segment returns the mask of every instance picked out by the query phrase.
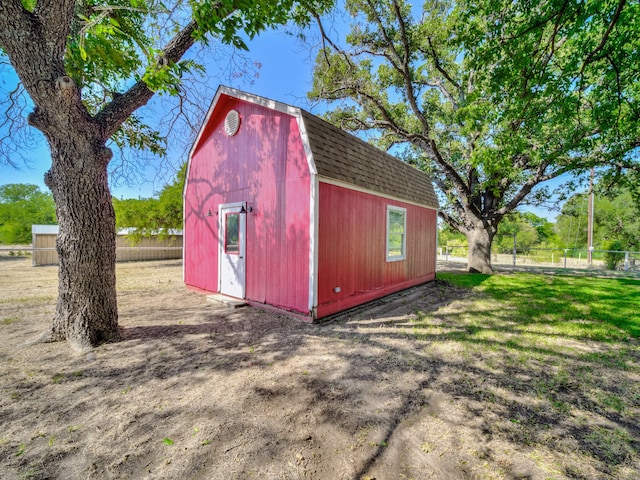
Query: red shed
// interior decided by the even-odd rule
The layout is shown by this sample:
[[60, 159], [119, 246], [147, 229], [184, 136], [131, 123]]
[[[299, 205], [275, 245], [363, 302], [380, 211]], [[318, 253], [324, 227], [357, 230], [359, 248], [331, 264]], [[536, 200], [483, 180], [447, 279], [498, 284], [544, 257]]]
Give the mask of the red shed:
[[314, 318], [321, 318], [435, 278], [437, 201], [430, 178], [426, 174], [299, 108], [226, 87], [220, 86], [190, 154], [184, 196], [184, 280], [187, 285], [205, 291], [218, 292], [256, 304], [266, 304]]

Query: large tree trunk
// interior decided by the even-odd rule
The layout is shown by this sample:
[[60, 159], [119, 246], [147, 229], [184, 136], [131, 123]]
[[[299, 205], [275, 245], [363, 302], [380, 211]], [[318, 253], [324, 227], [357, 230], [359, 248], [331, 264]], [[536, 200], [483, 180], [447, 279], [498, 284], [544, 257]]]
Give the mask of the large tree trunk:
[[[74, 72], [85, 81], [90, 91], [98, 95], [103, 85], [93, 92], [91, 84], [100, 85], [99, 76], [85, 75], [77, 69], [67, 73], [65, 59], [70, 53], [69, 46], [80, 40], [88, 32], [80, 32], [77, 24], [82, 2], [71, 0], [24, 2], [17, 0], [0, 0], [0, 50], [9, 60], [34, 105], [34, 110], [27, 116], [28, 123], [44, 134], [51, 148], [52, 166], [44, 178], [54, 197], [60, 230], [56, 245], [59, 257], [59, 295], [52, 327], [38, 340], [43, 341], [67, 340], [74, 348], [82, 350], [118, 336], [115, 266], [115, 217], [108, 186], [107, 167], [113, 153], [104, 145], [136, 110], [147, 103], [154, 93], [142, 79], [123, 82], [131, 88], [120, 94], [113, 93], [112, 100], [104, 99], [104, 103], [93, 116], [83, 101], [80, 87], [72, 77]], [[174, 35], [162, 50], [157, 51], [159, 64], [177, 63], [198, 38], [199, 24], [193, 19]], [[225, 16], [243, 2], [233, 2], [231, 6], [211, 8], [212, 13]], [[106, 65], [113, 75], [118, 67]]]
[[493, 273], [493, 269], [491, 265], [491, 247], [494, 235], [493, 233], [484, 228], [476, 228], [465, 233], [468, 243], [468, 263], [467, 267], [469, 272], [489, 274]]
[[115, 267], [115, 216], [108, 184], [107, 165], [112, 153], [100, 140], [88, 138], [79, 134], [76, 138], [48, 138], [52, 154], [52, 166], [44, 178], [55, 199], [59, 230], [56, 247], [59, 258], [59, 282], [57, 307], [51, 328], [41, 339], [45, 341], [57, 341], [66, 339], [75, 350], [85, 350], [102, 342], [115, 339], [118, 335], [118, 322]]

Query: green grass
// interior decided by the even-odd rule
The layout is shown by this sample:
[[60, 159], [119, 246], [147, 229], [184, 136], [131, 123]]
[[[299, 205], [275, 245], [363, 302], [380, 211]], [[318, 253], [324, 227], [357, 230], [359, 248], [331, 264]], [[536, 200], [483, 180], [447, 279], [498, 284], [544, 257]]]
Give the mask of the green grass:
[[438, 278], [460, 287], [473, 287], [480, 291], [485, 292], [495, 300], [508, 302], [521, 322], [534, 323], [542, 322], [547, 325], [552, 325], [557, 332], [573, 336], [582, 336], [601, 341], [618, 340], [628, 334], [636, 338], [640, 337], [640, 281], [626, 278], [598, 278], [526, 274], [494, 275], [438, 273]]
[[553, 450], [579, 453], [575, 464], [554, 465], [569, 476], [573, 470], [589, 477], [581, 462], [591, 463], [597, 470], [610, 472], [614, 478], [639, 478], [623, 472], [635, 471], [630, 461], [640, 454], [640, 386], [637, 380], [640, 374], [640, 280], [625, 278], [598, 278], [521, 273], [488, 275], [474, 274], [438, 273], [438, 280], [472, 292], [447, 306], [428, 312], [417, 311], [413, 320], [411, 334], [424, 345], [430, 359], [458, 366], [447, 387], [456, 397], [482, 403], [481, 415], [495, 415], [491, 431], [527, 447], [548, 446], [547, 432], [553, 426], [563, 433], [553, 437]]
[[46, 296], [36, 296], [13, 298], [6, 298], [0, 299], [0, 305], [5, 304], [14, 304], [21, 303], [19, 304], [30, 303], [44, 303], [49, 302], [56, 299], [56, 297], [51, 295]]

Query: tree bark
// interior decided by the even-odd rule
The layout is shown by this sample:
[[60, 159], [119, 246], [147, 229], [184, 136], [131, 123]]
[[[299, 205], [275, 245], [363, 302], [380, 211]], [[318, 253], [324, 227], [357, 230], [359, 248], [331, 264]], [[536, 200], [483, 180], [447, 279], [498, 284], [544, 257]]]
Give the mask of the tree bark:
[[45, 175], [45, 182], [54, 196], [59, 227], [56, 249], [59, 257], [59, 273], [58, 300], [52, 325], [40, 340], [45, 341], [67, 340], [74, 349], [82, 351], [105, 341], [115, 340], [118, 336], [118, 322], [115, 265], [116, 254], [115, 245], [115, 216], [108, 184], [107, 165], [112, 153], [98, 138], [85, 137], [76, 131], [63, 138], [48, 136], [52, 154], [52, 167]]
[[478, 273], [489, 274], [493, 273], [493, 269], [491, 265], [491, 248], [494, 235], [488, 228], [476, 228], [465, 232], [468, 243], [468, 263], [467, 267], [469, 272]]

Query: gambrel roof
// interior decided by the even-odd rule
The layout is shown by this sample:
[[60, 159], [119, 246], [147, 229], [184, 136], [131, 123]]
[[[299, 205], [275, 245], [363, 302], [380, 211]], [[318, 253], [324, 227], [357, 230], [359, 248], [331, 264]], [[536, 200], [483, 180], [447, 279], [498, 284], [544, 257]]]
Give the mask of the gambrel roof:
[[359, 188], [401, 200], [436, 209], [438, 208], [438, 202], [430, 177], [425, 173], [347, 132], [300, 108], [224, 86], [220, 86], [213, 101], [207, 117], [192, 149], [192, 155], [199, 144], [209, 119], [221, 96], [232, 97], [289, 114], [297, 118], [303, 140], [306, 144], [310, 166], [320, 177], [352, 185]]
[[337, 180], [389, 196], [438, 209], [438, 202], [430, 177], [425, 173], [391, 155], [321, 119], [301, 109], [303, 119], [318, 175]]

